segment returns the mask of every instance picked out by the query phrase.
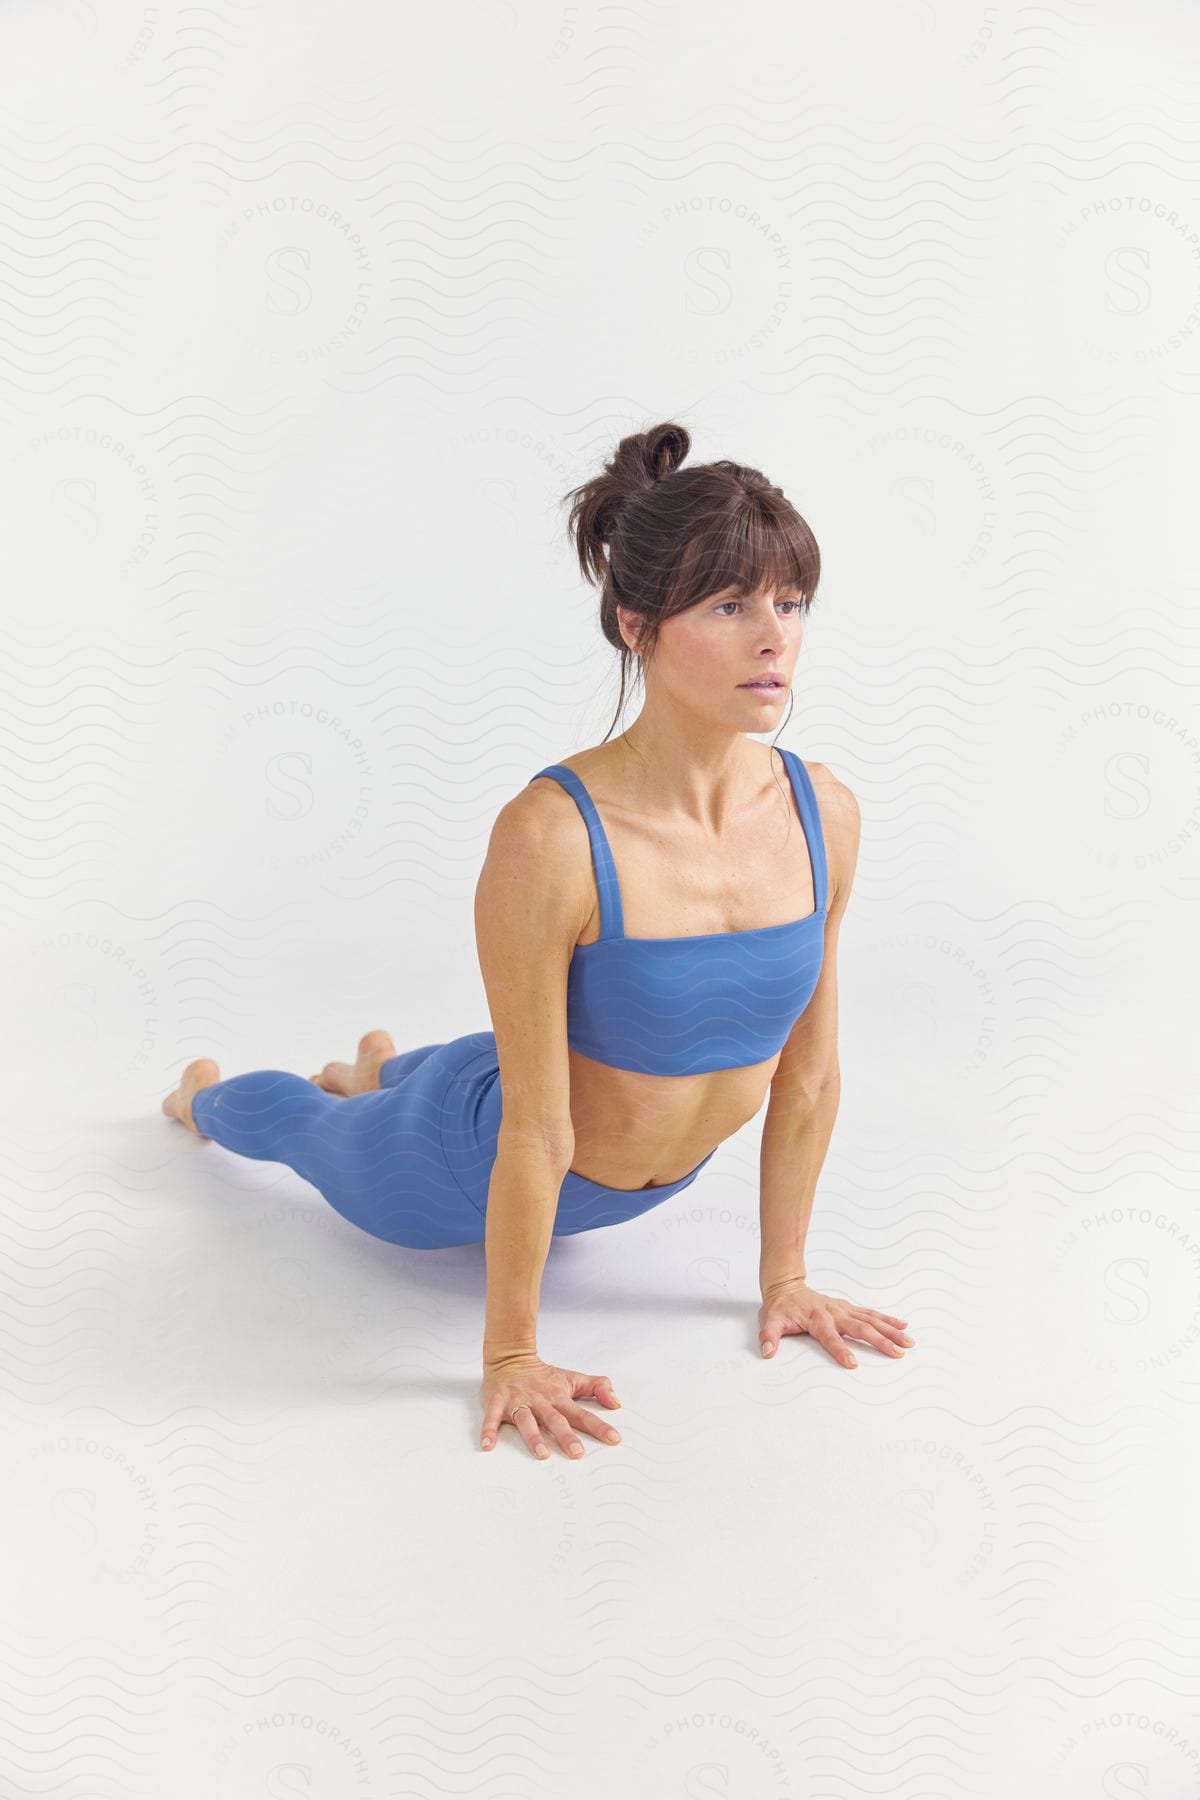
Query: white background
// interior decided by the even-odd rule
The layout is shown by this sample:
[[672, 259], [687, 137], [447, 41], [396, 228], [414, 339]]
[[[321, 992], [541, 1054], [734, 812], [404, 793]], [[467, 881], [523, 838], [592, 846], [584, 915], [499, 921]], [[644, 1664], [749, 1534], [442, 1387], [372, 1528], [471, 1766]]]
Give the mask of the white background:
[[[3, 1790], [66, 1799], [385, 1795], [759, 1800], [1200, 1794], [1194, 1529], [1200, 1258], [1196, 1203], [1197, 403], [1200, 386], [1200, 22], [1183, 4], [663, 6], [106, 5], [23, 0], [0, 17], [4, 1076], [3, 1528], [10, 1559], [0, 1631]], [[309, 1073], [380, 1025], [404, 1048], [486, 1027], [471, 901], [492, 818], [538, 767], [604, 737], [616, 703], [615, 663], [567, 545], [561, 499], [629, 431], [675, 417], [694, 433], [693, 462], [730, 455], [778, 481], [817, 531], [825, 569], [782, 742], [849, 782], [864, 814], [859, 874], [839, 953], [843, 1100], [808, 1244], [814, 1284], [908, 1319], [917, 1349], [845, 1372], [808, 1339], [757, 1357], [756, 1125], [722, 1147], [694, 1188], [628, 1226], [554, 1244], [543, 1287], [542, 1353], [614, 1377], [625, 1443], [539, 1466], [510, 1433], [478, 1451], [483, 1248], [415, 1254], [359, 1234], [292, 1173], [200, 1143], [158, 1110], [189, 1058]]]

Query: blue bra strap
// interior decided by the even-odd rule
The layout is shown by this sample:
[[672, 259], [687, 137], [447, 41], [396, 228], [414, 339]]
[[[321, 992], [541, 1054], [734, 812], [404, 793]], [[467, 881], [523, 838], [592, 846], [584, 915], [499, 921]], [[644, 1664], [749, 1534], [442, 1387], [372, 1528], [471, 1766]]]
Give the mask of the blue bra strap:
[[776, 746], [780, 749], [788, 769], [808, 847], [812, 869], [816, 911], [823, 912], [827, 905], [828, 876], [824, 837], [814, 788], [803, 761], [792, 751]]
[[572, 795], [584, 819], [589, 837], [597, 889], [600, 917], [599, 939], [624, 937], [623, 909], [618, 879], [610, 847], [596, 808], [583, 783], [575, 772], [563, 765], [550, 765], [537, 772], [530, 780], [546, 777], [556, 780]]

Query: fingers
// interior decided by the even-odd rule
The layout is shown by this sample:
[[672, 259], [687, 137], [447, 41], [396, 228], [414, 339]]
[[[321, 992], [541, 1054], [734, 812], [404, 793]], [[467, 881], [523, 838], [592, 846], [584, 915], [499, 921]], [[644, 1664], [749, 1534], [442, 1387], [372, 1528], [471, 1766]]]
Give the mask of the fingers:
[[567, 1455], [577, 1459], [585, 1454], [584, 1446], [577, 1436], [573, 1426], [561, 1410], [547, 1405], [539, 1416], [544, 1427]]
[[612, 1408], [619, 1408], [621, 1404], [615, 1395], [611, 1379], [601, 1375], [591, 1376], [579, 1374], [573, 1377], [573, 1393], [575, 1398], [591, 1397]]
[[[855, 1316], [839, 1324], [832, 1315], [815, 1315], [806, 1323], [805, 1330], [844, 1367], [858, 1367], [857, 1360], [843, 1339], [848, 1336], [876, 1347], [891, 1357], [904, 1357], [905, 1350], [881, 1331]], [[761, 1340], [763, 1356], [774, 1354], [777, 1340], [765, 1333]]]
[[879, 1348], [892, 1357], [902, 1357], [906, 1354], [904, 1349], [881, 1331], [861, 1320], [852, 1320], [843, 1325], [840, 1329], [850, 1336]]
[[888, 1316], [866, 1308], [853, 1307], [849, 1309], [854, 1317], [869, 1321], [895, 1342], [911, 1347], [916, 1341], [899, 1329], [905, 1322], [892, 1319]]
[[542, 1436], [538, 1417], [529, 1403], [515, 1403], [517, 1407], [513, 1421], [526, 1445], [539, 1460], [546, 1460], [551, 1453]]
[[561, 1410], [547, 1403], [540, 1404], [535, 1415], [532, 1409], [521, 1407], [517, 1412], [515, 1421], [524, 1440], [539, 1460], [544, 1460], [551, 1454], [542, 1433], [547, 1433], [570, 1458], [577, 1460], [587, 1453], [576, 1431], [585, 1430], [609, 1443], [620, 1442], [620, 1434], [582, 1406], [568, 1401]]
[[765, 1317], [760, 1320], [760, 1348], [764, 1359], [773, 1356], [781, 1336], [798, 1329], [815, 1338], [843, 1367], [857, 1367], [857, 1360], [842, 1339], [848, 1337], [860, 1340], [892, 1357], [903, 1356], [907, 1347], [912, 1347], [914, 1340], [900, 1329], [905, 1321], [843, 1301], [803, 1308], [803, 1314], [792, 1318], [784, 1307], [764, 1306]]
[[577, 1433], [585, 1432], [606, 1443], [615, 1444], [621, 1442], [621, 1433], [576, 1401], [567, 1401], [559, 1408], [543, 1400], [530, 1402], [510, 1399], [493, 1401], [484, 1419], [482, 1434], [482, 1448], [493, 1448], [501, 1424], [507, 1419], [514, 1424], [525, 1445], [538, 1460], [545, 1460], [552, 1454], [546, 1440], [547, 1436], [575, 1461], [587, 1453]]
[[601, 1440], [610, 1443], [616, 1443], [621, 1441], [620, 1433], [606, 1421], [599, 1418], [587, 1408], [576, 1403], [566, 1403], [562, 1408], [563, 1413], [577, 1430], [587, 1432]]
[[505, 1416], [503, 1399], [497, 1396], [487, 1409], [483, 1422], [481, 1440], [481, 1447], [485, 1450], [490, 1450], [494, 1447], [500, 1426]]
[[764, 1359], [774, 1355], [782, 1337], [798, 1329], [806, 1331], [810, 1329], [806, 1323], [802, 1325], [789, 1317], [785, 1310], [772, 1307], [767, 1310], [767, 1317], [760, 1321], [760, 1348]]
[[846, 1367], [857, 1367], [857, 1360], [845, 1343], [831, 1314], [818, 1314], [808, 1324], [809, 1334], [813, 1336], [827, 1349], [837, 1362]]

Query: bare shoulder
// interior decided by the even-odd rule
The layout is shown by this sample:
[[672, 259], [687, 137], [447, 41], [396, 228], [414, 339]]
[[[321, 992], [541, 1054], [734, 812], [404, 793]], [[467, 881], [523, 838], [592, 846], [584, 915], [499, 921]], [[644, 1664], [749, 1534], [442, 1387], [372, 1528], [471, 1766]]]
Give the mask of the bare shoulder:
[[828, 765], [818, 762], [805, 762], [817, 799], [826, 851], [831, 909], [837, 900], [842, 910], [849, 896], [857, 861], [861, 830], [861, 815], [858, 801], [852, 789]]
[[486, 857], [492, 879], [512, 879], [532, 900], [553, 896], [552, 909], [561, 914], [564, 908], [583, 923], [590, 909], [588, 885], [590, 847], [584, 821], [571, 795], [554, 779], [543, 777], [532, 780], [500, 807], [492, 825]]
[[854, 791], [825, 763], [806, 761], [804, 765], [811, 779], [821, 815], [822, 826], [827, 834], [856, 834], [860, 826], [860, 810]]
[[559, 781], [547, 776], [533, 778], [501, 807], [493, 826], [493, 831], [500, 827], [503, 836], [519, 844], [542, 846], [552, 854], [576, 843], [581, 830], [586, 834], [581, 814], [573, 797]]

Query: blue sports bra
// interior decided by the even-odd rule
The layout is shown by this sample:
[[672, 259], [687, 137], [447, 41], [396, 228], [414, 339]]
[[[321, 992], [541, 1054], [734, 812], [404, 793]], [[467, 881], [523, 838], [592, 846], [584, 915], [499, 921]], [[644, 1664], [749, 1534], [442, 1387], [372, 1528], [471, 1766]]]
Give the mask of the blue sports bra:
[[600, 910], [600, 934], [594, 942], [576, 945], [568, 971], [567, 1035], [570, 1048], [602, 1064], [647, 1074], [684, 1075], [750, 1066], [778, 1054], [814, 992], [822, 965], [827, 893], [825, 845], [815, 793], [802, 759], [782, 749], [806, 839], [813, 876], [815, 909], [802, 919], [756, 929], [668, 938], [631, 938], [624, 934], [621, 894], [611, 850], [595, 806], [578, 775], [563, 765], [549, 765], [529, 780], [550, 776], [573, 796], [588, 830]]

